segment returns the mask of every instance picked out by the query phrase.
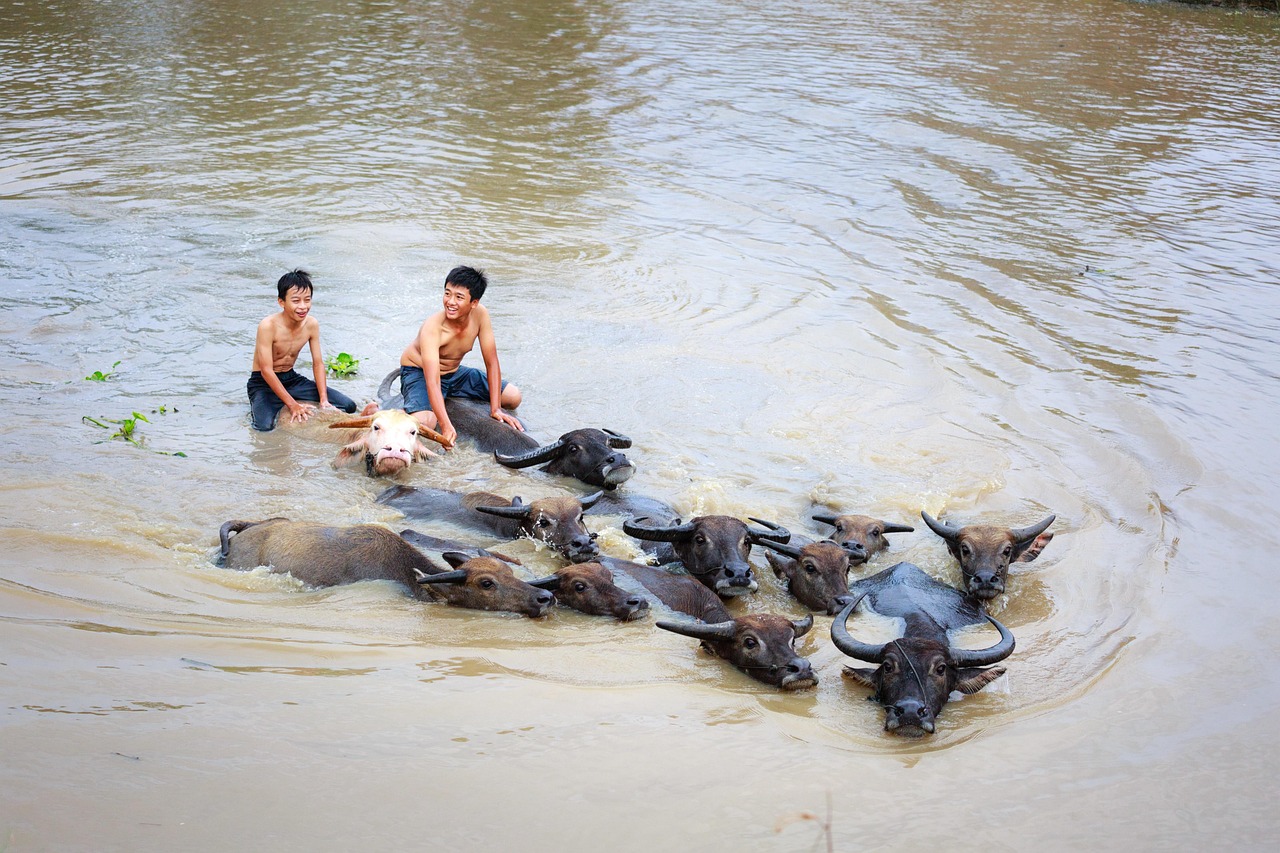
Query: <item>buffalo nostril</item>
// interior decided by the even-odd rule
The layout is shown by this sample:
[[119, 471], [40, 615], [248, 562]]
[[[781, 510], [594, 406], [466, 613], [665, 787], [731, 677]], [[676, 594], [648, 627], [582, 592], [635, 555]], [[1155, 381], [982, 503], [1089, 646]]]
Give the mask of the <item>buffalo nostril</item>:
[[788, 664], [786, 668], [789, 673], [794, 674], [798, 674], [803, 671], [803, 668], [799, 665], [795, 663], [790, 663], [792, 664]]
[[536, 597], [536, 601], [540, 604], [545, 605], [551, 604], [554, 600], [554, 596], [551, 592], [543, 591]]
[[920, 719], [924, 719], [928, 714], [927, 708], [922, 707], [917, 710], [917, 715]]
[[634, 607], [638, 607], [642, 605], [645, 601], [644, 599], [638, 596], [627, 598], [625, 603], [629, 606]]

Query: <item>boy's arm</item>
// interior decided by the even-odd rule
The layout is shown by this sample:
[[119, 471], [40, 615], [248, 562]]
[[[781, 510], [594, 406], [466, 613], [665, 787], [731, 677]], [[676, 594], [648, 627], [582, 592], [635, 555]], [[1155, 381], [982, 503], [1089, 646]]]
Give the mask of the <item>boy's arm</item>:
[[518, 431], [524, 431], [523, 426], [518, 419], [504, 411], [501, 406], [501, 370], [491, 323], [487, 310], [480, 318], [478, 335], [482, 356], [485, 364], [490, 393], [491, 417], [514, 428]]
[[268, 386], [276, 395], [290, 412], [290, 422], [301, 422], [307, 420], [313, 408], [308, 404], [298, 402], [285, 389], [275, 373], [273, 357], [274, 329], [269, 317], [258, 325], [255, 347], [254, 365]]
[[314, 380], [316, 385], [320, 408], [334, 408], [327, 399], [326, 368], [322, 357], [318, 321], [308, 317], [308, 322], [314, 324], [309, 335], [309, 345], [313, 366]]
[[437, 419], [439, 431], [450, 443], [456, 442], [457, 432], [448, 416], [441, 387], [439, 354], [440, 346], [440, 319], [434, 316], [426, 321], [420, 329], [418, 347], [430, 406]]

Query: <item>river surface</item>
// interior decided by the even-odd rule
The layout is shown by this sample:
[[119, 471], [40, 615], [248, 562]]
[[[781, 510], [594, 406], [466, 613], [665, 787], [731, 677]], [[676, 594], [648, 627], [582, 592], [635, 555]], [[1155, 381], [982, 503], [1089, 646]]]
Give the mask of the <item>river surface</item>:
[[[44, 0], [0, 7], [0, 390], [8, 405], [0, 464], [0, 849], [7, 851], [204, 850], [814, 850], [984, 849], [1256, 849], [1275, 844], [1280, 625], [1275, 616], [1280, 388], [1280, 23], [1271, 16], [1115, 0], [1020, 2], [600, 2]], [[318, 591], [266, 570], [230, 572], [212, 564], [220, 524], [235, 517], [406, 525], [361, 470], [330, 467], [337, 446], [319, 425], [253, 433], [244, 390], [257, 321], [276, 310], [274, 280], [297, 265], [312, 271], [324, 350], [360, 358], [358, 375], [331, 383], [363, 402], [440, 299], [445, 271], [460, 262], [483, 266], [504, 373], [524, 389], [523, 415], [542, 440], [579, 426], [609, 427], [634, 438], [631, 490], [668, 500], [682, 512], [761, 516], [816, 537], [815, 509], [863, 512], [914, 526], [862, 573], [908, 559], [952, 584], [960, 573], [920, 511], [957, 523], [1031, 524], [1053, 512], [1055, 537], [1038, 561], [1020, 566], [994, 611], [1018, 636], [1006, 677], [946, 707], [935, 736], [907, 741], [882, 731], [883, 711], [846, 679], [824, 615], [800, 643], [822, 680], [807, 693], [779, 694], [646, 621], [623, 625], [562, 610], [542, 621], [420, 603], [379, 582]], [[568, 488], [537, 471], [510, 472], [467, 446], [411, 469], [402, 482], [534, 497]], [[741, 609], [802, 615], [755, 551], [762, 591]], [[608, 553], [635, 554], [616, 517], [591, 520]], [[122, 420], [137, 412], [140, 449], [83, 418]], [[537, 575], [557, 565], [528, 541], [508, 546]]]

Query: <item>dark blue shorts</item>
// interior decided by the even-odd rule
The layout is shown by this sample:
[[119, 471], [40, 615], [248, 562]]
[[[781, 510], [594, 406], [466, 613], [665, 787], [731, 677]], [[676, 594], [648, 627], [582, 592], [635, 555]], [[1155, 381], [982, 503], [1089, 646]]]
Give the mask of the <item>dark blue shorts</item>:
[[[253, 371], [247, 383], [246, 389], [251, 406], [251, 422], [254, 429], [268, 432], [274, 428], [277, 417], [284, 404], [262, 377], [260, 371]], [[300, 375], [294, 369], [275, 374], [285, 389], [295, 400], [319, 403], [318, 389], [314, 381]], [[328, 401], [336, 407], [348, 413], [355, 413], [357, 406], [353, 400], [330, 386], [326, 386]]]
[[[461, 366], [452, 373], [441, 376], [441, 390], [443, 398], [456, 397], [489, 402], [490, 388], [486, 374], [478, 369], [465, 366]], [[400, 369], [401, 387], [405, 412], [431, 411], [424, 372], [421, 368], [402, 365]], [[504, 390], [510, 383], [506, 380], [502, 380], [501, 386]]]

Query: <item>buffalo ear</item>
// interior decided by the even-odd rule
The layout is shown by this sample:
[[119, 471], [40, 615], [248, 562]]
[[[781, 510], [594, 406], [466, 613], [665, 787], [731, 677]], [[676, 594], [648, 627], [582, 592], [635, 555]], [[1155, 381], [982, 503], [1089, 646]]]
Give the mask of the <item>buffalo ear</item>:
[[425, 459], [438, 455], [427, 448], [421, 440], [415, 442], [414, 454], [414, 458], [420, 461], [427, 460]]
[[333, 467], [337, 468], [342, 466], [351, 464], [358, 456], [362, 455], [365, 449], [365, 445], [363, 440], [359, 440], [344, 446], [337, 454], [332, 463]]
[[877, 669], [858, 668], [845, 666], [843, 670], [844, 677], [848, 678], [865, 687], [876, 689], [878, 685], [876, 679]]
[[1007, 672], [1004, 667], [993, 667], [988, 669], [974, 668], [960, 669], [958, 673], [959, 679], [954, 689], [968, 695], [975, 693]]
[[1053, 538], [1055, 533], [1047, 532], [1036, 537], [1028, 547], [1016, 558], [1015, 562], [1030, 562], [1036, 559]]
[[445, 552], [441, 555], [446, 562], [455, 569], [456, 569], [472, 558], [465, 553], [454, 551]]
[[790, 580], [791, 573], [786, 569], [794, 567], [794, 563], [790, 559], [777, 557], [772, 550], [765, 550], [766, 559], [770, 565], [776, 577], [781, 580]]

